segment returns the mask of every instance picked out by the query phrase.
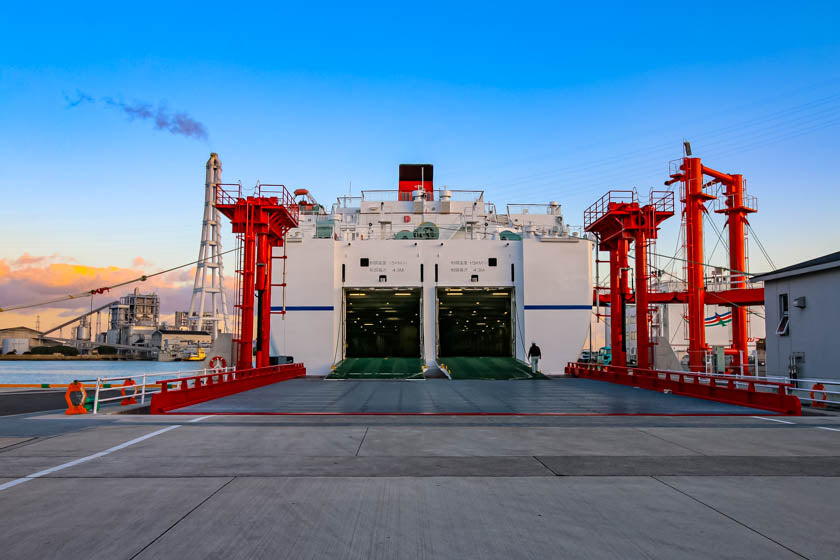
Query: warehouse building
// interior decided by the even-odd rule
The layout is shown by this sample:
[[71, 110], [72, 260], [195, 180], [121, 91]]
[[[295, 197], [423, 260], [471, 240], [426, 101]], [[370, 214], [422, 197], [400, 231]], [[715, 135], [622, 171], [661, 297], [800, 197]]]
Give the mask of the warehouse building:
[[833, 336], [837, 319], [840, 315], [840, 299], [837, 294], [840, 287], [840, 251], [831, 254], [753, 277], [752, 282], [764, 281], [765, 291], [766, 351], [767, 375], [789, 377], [794, 380], [821, 379], [840, 380], [840, 371], [835, 354], [826, 350], [826, 344], [829, 336]]

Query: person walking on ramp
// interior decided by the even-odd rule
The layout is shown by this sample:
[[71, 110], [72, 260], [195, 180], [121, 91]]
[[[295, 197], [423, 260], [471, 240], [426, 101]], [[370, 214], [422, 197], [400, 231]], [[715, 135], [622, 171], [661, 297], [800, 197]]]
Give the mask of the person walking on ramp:
[[527, 355], [530, 361], [532, 368], [532, 373], [538, 373], [538, 363], [541, 357], [541, 350], [534, 340], [528, 352]]

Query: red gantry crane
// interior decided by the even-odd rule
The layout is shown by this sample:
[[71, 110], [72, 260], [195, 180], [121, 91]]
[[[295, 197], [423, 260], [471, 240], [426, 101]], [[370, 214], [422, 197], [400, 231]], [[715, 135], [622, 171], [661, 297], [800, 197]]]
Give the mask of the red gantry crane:
[[[705, 356], [708, 348], [705, 341], [704, 307], [707, 302], [730, 306], [732, 310], [732, 345], [729, 353], [733, 356], [732, 369], [739, 370], [748, 363], [747, 348], [747, 314], [746, 305], [759, 305], [764, 303], [763, 288], [750, 288], [746, 276], [746, 238], [747, 214], [756, 212], [754, 198], [745, 196], [743, 175], [737, 174], [725, 174], [703, 165], [700, 158], [686, 156], [664, 184], [682, 183], [686, 230], [687, 289], [689, 337], [689, 364], [692, 371], [702, 371], [705, 367]], [[724, 186], [725, 205], [715, 211], [726, 215], [729, 232], [729, 251], [730, 289], [722, 292], [706, 292], [704, 278], [703, 229], [703, 214], [707, 212], [705, 203], [718, 197], [709, 191], [716, 183]]]
[[[667, 186], [681, 181], [681, 198], [685, 230], [686, 290], [670, 292], [650, 292], [651, 269], [648, 246], [656, 237], [659, 224], [674, 213], [673, 193], [652, 191], [649, 204], [641, 206], [634, 191], [611, 191], [584, 212], [585, 231], [594, 233], [600, 241], [600, 250], [610, 252], [610, 279], [609, 296], [612, 363], [618, 366], [626, 366], [626, 335], [624, 307], [628, 303], [635, 303], [637, 307], [637, 346], [638, 368], [651, 368], [650, 319], [649, 305], [655, 303], [682, 303], [688, 305], [689, 363], [691, 371], [704, 372], [706, 356], [709, 350], [705, 340], [705, 304], [714, 304], [732, 307], [732, 344], [726, 353], [732, 356], [731, 370], [740, 371], [747, 365], [747, 306], [764, 304], [764, 288], [750, 286], [746, 276], [746, 239], [747, 215], [756, 211], [753, 197], [746, 196], [742, 174], [726, 174], [704, 166], [698, 157], [685, 157], [674, 163]], [[703, 242], [703, 219], [708, 201], [718, 199], [714, 192], [716, 185], [722, 185], [724, 198], [715, 211], [726, 215], [729, 232], [729, 288], [708, 292], [705, 284]], [[629, 291], [629, 268], [627, 260], [630, 243], [635, 243], [635, 295]]]
[[[626, 354], [625, 304], [634, 300], [637, 306], [637, 358], [639, 367], [648, 368], [652, 365], [649, 336], [650, 312], [648, 300], [649, 286], [652, 276], [649, 271], [648, 256], [652, 246], [651, 242], [656, 239], [659, 225], [674, 213], [674, 197], [671, 191], [651, 191], [649, 203], [640, 205], [636, 191], [610, 191], [584, 212], [585, 230], [598, 235], [600, 250], [610, 251], [610, 279], [609, 299], [611, 332], [610, 339], [613, 365], [626, 366]], [[630, 243], [635, 243], [635, 298], [629, 288], [630, 268], [627, 263]]]
[[281, 283], [272, 283], [271, 273], [273, 259], [284, 259], [284, 268], [286, 256], [273, 257], [272, 248], [284, 245], [286, 232], [298, 226], [299, 208], [293, 197], [283, 185], [258, 184], [252, 196], [243, 197], [241, 185], [220, 183], [215, 186], [215, 204], [219, 211], [231, 220], [233, 229], [241, 244], [240, 259], [236, 272], [240, 277], [240, 290], [237, 294], [236, 309], [240, 315], [238, 337], [233, 340], [237, 346], [236, 368], [240, 370], [252, 368], [252, 348], [254, 337], [255, 297], [257, 310], [256, 351], [256, 368], [270, 366], [270, 320], [272, 313], [285, 313], [285, 309], [275, 312], [271, 311], [271, 287], [282, 287], [285, 291], [285, 277]]

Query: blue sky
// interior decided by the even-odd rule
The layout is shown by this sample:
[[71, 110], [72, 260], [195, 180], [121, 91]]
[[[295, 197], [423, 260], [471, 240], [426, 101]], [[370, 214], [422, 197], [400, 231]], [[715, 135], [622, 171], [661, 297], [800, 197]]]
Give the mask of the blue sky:
[[[581, 224], [583, 209], [611, 188], [661, 186], [685, 136], [709, 167], [743, 173], [761, 208], [752, 224], [778, 267], [837, 250], [840, 222], [834, 216], [840, 179], [836, 167], [840, 113], [840, 9], [836, 3], [707, 2], [690, 5], [610, 3], [564, 6], [557, 3], [283, 4], [247, 7], [209, 1], [186, 9], [171, 3], [41, 3], [36, 10], [7, 5], [0, 15], [0, 190], [0, 259], [57, 253], [87, 265], [129, 267], [138, 255], [159, 269], [189, 261], [197, 256], [205, 162], [210, 151], [220, 152], [226, 181], [277, 182], [308, 188], [327, 205], [349, 188], [394, 188], [400, 162], [434, 162], [437, 185], [484, 188], [495, 203], [561, 201], [568, 223]], [[163, 104], [173, 113], [182, 110], [207, 127], [207, 141], [170, 134], [101, 102], [67, 107], [78, 92], [133, 103]], [[660, 252], [672, 254], [679, 221], [675, 217], [665, 224]], [[768, 268], [754, 248], [752, 270]]]

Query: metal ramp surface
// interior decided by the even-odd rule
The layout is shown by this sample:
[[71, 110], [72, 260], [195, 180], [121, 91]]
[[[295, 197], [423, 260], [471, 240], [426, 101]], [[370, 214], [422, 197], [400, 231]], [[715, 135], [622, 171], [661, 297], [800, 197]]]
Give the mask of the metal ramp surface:
[[500, 381], [428, 379], [415, 382], [404, 382], [365, 380], [332, 381], [302, 377], [175, 410], [174, 413], [195, 414], [447, 414], [482, 415], [490, 414], [529, 415], [555, 414], [568, 415], [769, 415], [766, 411], [689, 397], [680, 396], [585, 379], [567, 378], [528, 383], [516, 380]]
[[401, 379], [422, 378], [424, 361], [420, 358], [384, 357], [358, 357], [354, 358], [347, 358], [338, 363], [327, 378], [334, 379]]
[[527, 364], [511, 357], [455, 357], [441, 358], [440, 362], [448, 371], [452, 379], [468, 379], [485, 380], [489, 379], [502, 380], [522, 379], [545, 378], [540, 374], [532, 374], [531, 369]]

